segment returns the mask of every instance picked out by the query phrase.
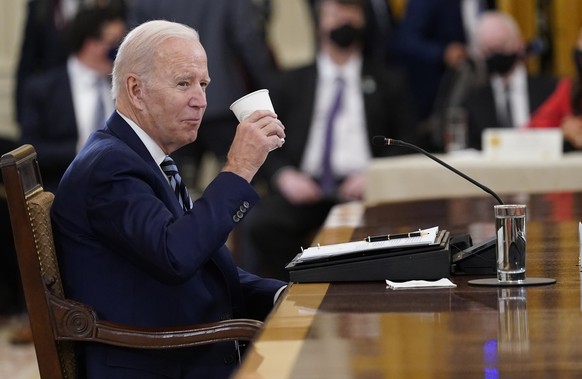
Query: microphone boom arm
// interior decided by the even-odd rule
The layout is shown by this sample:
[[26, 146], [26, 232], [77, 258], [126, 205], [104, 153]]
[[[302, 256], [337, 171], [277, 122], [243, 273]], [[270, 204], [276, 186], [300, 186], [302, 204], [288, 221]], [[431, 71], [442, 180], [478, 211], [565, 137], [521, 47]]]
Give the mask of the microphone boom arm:
[[392, 145], [403, 146], [417, 151], [428, 157], [438, 163], [444, 166], [458, 175], [480, 188], [494, 197], [498, 201], [500, 205], [504, 204], [500, 197], [492, 190], [471, 178], [455, 168], [440, 159], [432, 154], [419, 147], [400, 140], [393, 139], [384, 137], [386, 145]]

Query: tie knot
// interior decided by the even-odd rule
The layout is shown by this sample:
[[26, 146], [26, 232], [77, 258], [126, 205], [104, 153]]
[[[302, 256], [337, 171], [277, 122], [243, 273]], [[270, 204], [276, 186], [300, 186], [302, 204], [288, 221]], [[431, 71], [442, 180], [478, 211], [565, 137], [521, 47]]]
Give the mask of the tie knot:
[[178, 170], [176, 165], [172, 158], [168, 156], [166, 156], [160, 166], [164, 172], [165, 173], [172, 176], [178, 173]]

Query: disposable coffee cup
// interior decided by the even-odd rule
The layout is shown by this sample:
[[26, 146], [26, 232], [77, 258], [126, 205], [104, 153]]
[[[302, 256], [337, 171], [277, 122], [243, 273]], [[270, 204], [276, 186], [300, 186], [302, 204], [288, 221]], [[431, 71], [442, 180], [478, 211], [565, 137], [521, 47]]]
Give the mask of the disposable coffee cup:
[[497, 276], [499, 282], [520, 282], [525, 281], [526, 277], [526, 205], [494, 205], [495, 213], [497, 241]]
[[256, 110], [269, 110], [275, 112], [267, 89], [261, 89], [248, 94], [240, 98], [231, 104], [229, 108], [235, 115], [240, 123], [241, 122]]

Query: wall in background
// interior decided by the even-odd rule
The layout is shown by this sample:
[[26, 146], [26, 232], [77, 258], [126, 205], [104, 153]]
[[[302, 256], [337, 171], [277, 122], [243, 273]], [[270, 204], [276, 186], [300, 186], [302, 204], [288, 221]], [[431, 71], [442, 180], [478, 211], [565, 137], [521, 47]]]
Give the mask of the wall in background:
[[0, 136], [14, 138], [17, 136], [18, 130], [14, 122], [13, 107], [13, 97], [16, 62], [20, 48], [21, 36], [23, 32], [26, 7], [26, 0], [2, 0], [0, 7]]

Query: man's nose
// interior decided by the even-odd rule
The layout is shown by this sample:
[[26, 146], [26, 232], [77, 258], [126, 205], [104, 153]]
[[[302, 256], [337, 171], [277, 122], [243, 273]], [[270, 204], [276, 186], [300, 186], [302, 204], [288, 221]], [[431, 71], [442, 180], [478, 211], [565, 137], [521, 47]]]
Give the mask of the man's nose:
[[203, 108], [207, 107], [206, 94], [203, 88], [199, 86], [196, 86], [193, 91], [192, 96], [191, 96], [189, 105], [193, 107]]

